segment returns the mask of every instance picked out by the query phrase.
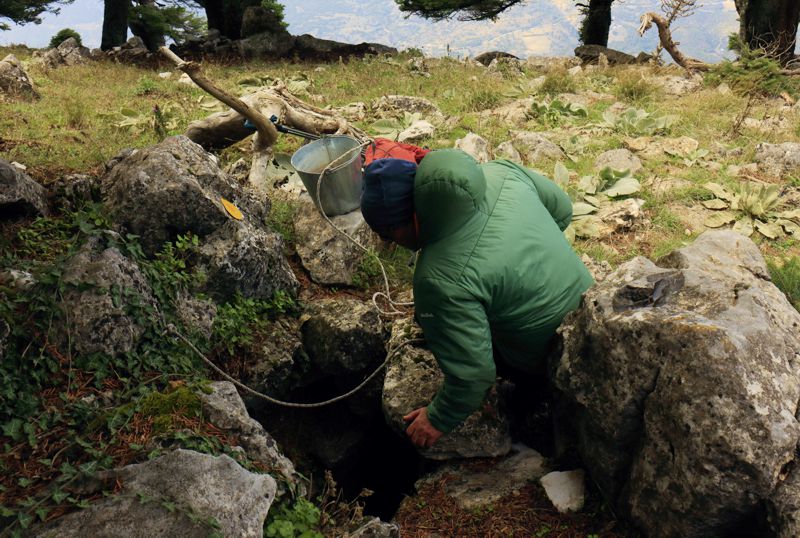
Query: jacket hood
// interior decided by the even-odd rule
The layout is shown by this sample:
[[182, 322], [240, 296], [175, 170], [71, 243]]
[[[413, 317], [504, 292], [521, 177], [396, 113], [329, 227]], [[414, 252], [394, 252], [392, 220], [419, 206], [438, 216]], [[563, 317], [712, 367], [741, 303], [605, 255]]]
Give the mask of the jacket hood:
[[470, 156], [462, 151], [452, 149], [434, 151], [425, 156], [418, 167], [415, 178], [414, 200], [420, 231], [420, 242], [422, 246], [452, 234], [467, 223], [477, 211], [486, 193], [486, 182], [485, 177], [478, 163]]

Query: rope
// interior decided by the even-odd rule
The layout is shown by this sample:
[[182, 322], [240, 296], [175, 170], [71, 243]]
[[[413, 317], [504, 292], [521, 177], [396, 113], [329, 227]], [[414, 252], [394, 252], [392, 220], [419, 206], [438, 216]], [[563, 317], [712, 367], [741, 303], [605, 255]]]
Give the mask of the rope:
[[[365, 148], [372, 144], [373, 140], [369, 139], [345, 152], [337, 158], [330, 162], [320, 173], [316, 189], [316, 204], [321, 214], [330, 226], [353, 243], [368, 255], [374, 255], [369, 249], [361, 244], [353, 237], [335, 225], [322, 209], [321, 198], [322, 182], [327, 172], [335, 167], [347, 157], [358, 151], [359, 153]], [[414, 306], [414, 302], [397, 302], [392, 299], [388, 277], [384, 264], [376, 254], [375, 256], [381, 270], [384, 284], [385, 292], [380, 291], [373, 294], [372, 299], [373, 304], [380, 314], [386, 316], [403, 315], [405, 312], [397, 308]], [[383, 310], [378, 303], [378, 297], [385, 299], [393, 310]]]
[[381, 365], [379, 366], [358, 385], [346, 393], [324, 401], [312, 403], [306, 403], [288, 402], [280, 400], [255, 390], [235, 379], [224, 371], [209, 359], [189, 340], [180, 333], [173, 324], [168, 324], [166, 329], [182, 341], [199, 357], [210, 367], [220, 375], [244, 391], [250, 394], [273, 404], [285, 407], [296, 408], [314, 408], [326, 406], [348, 398], [360, 390], [370, 382], [387, 364], [394, 355], [407, 345], [424, 343], [423, 339], [410, 339], [402, 342], [396, 347], [390, 350]]

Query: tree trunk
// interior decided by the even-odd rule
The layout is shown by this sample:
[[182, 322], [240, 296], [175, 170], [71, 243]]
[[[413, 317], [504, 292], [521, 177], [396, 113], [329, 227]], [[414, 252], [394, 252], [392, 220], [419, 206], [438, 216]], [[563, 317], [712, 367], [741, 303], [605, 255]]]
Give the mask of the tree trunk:
[[611, 24], [611, 6], [614, 0], [589, 0], [589, 5], [584, 7], [585, 13], [580, 32], [581, 41], [584, 45], [588, 45], [592, 44], [607, 47], [610, 26]]
[[241, 38], [241, 30], [244, 11], [247, 7], [260, 5], [260, 0], [204, 0], [198, 3], [205, 9], [209, 29], [215, 29], [219, 31], [221, 35], [233, 40]]
[[760, 48], [765, 50], [769, 55], [781, 61], [784, 65], [794, 58], [797, 31], [800, 20], [800, 3], [796, 0], [736, 0], [736, 7], [738, 11], [740, 20], [740, 30], [739, 34], [742, 41], [752, 49]]
[[105, 0], [104, 7], [104, 14], [101, 43], [101, 49], [105, 51], [121, 45], [125, 43], [127, 39], [128, 21], [128, 13], [130, 6], [130, 0]]
[[204, 7], [207, 19], [207, 25], [209, 29], [215, 29], [223, 33], [224, 26], [223, 5], [223, 0], [204, 0], [198, 3]]
[[[130, 14], [128, 23], [132, 34], [141, 38], [148, 50], [155, 52], [161, 46], [165, 45], [165, 38], [164, 34], [150, 24], [148, 24], [149, 18], [143, 14], [138, 13], [135, 7]], [[158, 10], [155, 0], [140, 0], [138, 3], [140, 8], [152, 10]]]

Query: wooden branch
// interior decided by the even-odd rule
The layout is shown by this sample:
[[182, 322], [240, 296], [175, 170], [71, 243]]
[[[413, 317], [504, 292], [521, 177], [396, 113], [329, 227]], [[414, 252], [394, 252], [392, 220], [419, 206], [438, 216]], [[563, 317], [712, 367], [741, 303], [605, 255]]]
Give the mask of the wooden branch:
[[259, 111], [214, 85], [210, 80], [203, 75], [198, 64], [194, 62], [186, 62], [165, 46], [161, 46], [159, 50], [168, 58], [175, 63], [178, 68], [185, 73], [202, 89], [237, 112], [242, 116], [251, 121], [256, 127], [259, 135], [256, 139], [254, 150], [259, 151], [272, 145], [277, 141], [278, 133], [273, 123], [263, 116]]
[[673, 40], [669, 28], [669, 24], [659, 15], [652, 12], [648, 12], [641, 16], [641, 24], [639, 28], [639, 35], [643, 36], [646, 31], [650, 29], [653, 23], [657, 25], [660, 42], [663, 47], [670, 55], [677, 64], [690, 72], [695, 71], [705, 71], [711, 68], [710, 64], [685, 56], [678, 50], [677, 45]]

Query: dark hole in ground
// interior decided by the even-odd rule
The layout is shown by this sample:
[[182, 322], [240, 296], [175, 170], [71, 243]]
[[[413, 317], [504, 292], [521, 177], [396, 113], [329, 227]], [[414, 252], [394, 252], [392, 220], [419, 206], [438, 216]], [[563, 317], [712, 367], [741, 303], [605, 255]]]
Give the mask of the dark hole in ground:
[[[414, 493], [414, 484], [421, 475], [426, 464], [407, 440], [391, 430], [385, 422], [380, 405], [380, 391], [374, 394], [360, 395], [372, 404], [365, 407], [365, 401], [341, 402], [320, 408], [296, 409], [267, 405], [253, 405], [251, 413], [277, 441], [284, 453], [301, 473], [312, 477], [313, 497], [324, 483], [324, 470], [330, 470], [346, 501], [356, 499], [365, 487], [374, 493], [362, 500], [366, 514], [379, 517], [385, 521], [391, 520], [404, 497]], [[323, 381], [285, 398], [291, 401], [321, 401], [341, 393], [328, 382]]]

